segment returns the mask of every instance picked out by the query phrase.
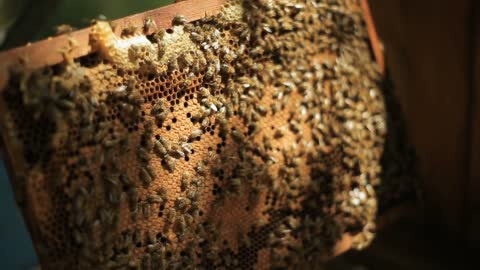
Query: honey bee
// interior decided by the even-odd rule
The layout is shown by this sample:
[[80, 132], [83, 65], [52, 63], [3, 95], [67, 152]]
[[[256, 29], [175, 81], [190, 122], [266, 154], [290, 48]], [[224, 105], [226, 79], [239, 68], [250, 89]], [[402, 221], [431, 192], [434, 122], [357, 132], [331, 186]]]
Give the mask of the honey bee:
[[243, 143], [245, 139], [245, 136], [239, 131], [235, 129], [231, 133], [233, 140], [238, 143]]
[[175, 200], [175, 205], [177, 209], [177, 210], [181, 211], [185, 211], [189, 204], [189, 200], [183, 197], [178, 197], [176, 201]]
[[206, 175], [206, 167], [204, 162], [203, 161], [199, 161], [196, 167], [195, 168], [196, 171], [199, 175], [204, 176]]
[[57, 25], [55, 28], [55, 35], [60, 35], [64, 34], [69, 33], [75, 30], [75, 28], [70, 25], [66, 24], [60, 24], [62, 25]]
[[[167, 44], [163, 41], [159, 40], [161, 41], [157, 41], [157, 54], [159, 59], [161, 59], [165, 54], [167, 50]], [[174, 68], [173, 66], [172, 68]]]
[[195, 26], [192, 24], [188, 24], [188, 23], [184, 25], [184, 29], [183, 27], [184, 32], [189, 33], [190, 33], [195, 30]]
[[147, 253], [143, 255], [142, 261], [141, 266], [142, 264], [142, 269], [151, 269], [152, 263], [151, 259], [151, 255], [148, 253]]
[[184, 215], [180, 215], [178, 216], [177, 216], [176, 220], [177, 236], [182, 239], [186, 231], [187, 225], [183, 216]]
[[204, 39], [203, 35], [199, 34], [195, 32], [191, 32], [190, 35], [191, 40], [195, 42], [196, 43], [201, 43], [205, 40]]
[[147, 150], [143, 147], [139, 147], [137, 150], [137, 157], [143, 162], [149, 162], [151, 158]]
[[192, 152], [192, 147], [190, 143], [186, 142], [181, 142], [180, 145], [181, 148], [185, 154], [185, 155], [193, 153]]
[[146, 203], [143, 203], [141, 208], [142, 210], [143, 216], [146, 220], [147, 219], [151, 217], [151, 212], [152, 214], [150, 204], [145, 202]]
[[240, 178], [236, 177], [235, 178], [231, 178], [230, 181], [231, 184], [233, 189], [235, 192], [239, 192], [242, 185], [242, 182]]
[[122, 29], [121, 34], [122, 37], [132, 36], [136, 34], [137, 28], [134, 26], [127, 26], [126, 28]]
[[163, 146], [165, 145], [161, 144], [158, 140], [155, 140], [154, 145], [154, 149], [158, 155], [162, 158], [166, 157], [168, 154], [168, 150]]
[[274, 134], [274, 138], [277, 139], [284, 137], [285, 133], [285, 132], [283, 128], [278, 128], [275, 132]]
[[173, 59], [172, 57], [168, 63], [168, 71], [171, 72], [176, 71], [174, 70], [179, 70], [179, 67], [177, 58], [173, 57]]
[[150, 175], [145, 168], [141, 168], [139, 173], [139, 177], [142, 182], [146, 185], [148, 186], [153, 181]]
[[208, 128], [206, 127], [210, 126], [210, 119], [207, 117], [206, 117], [202, 120], [201, 124], [202, 128]]
[[[193, 65], [194, 60], [193, 55], [188, 52], [184, 52], [186, 53], [181, 54], [178, 59], [178, 62], [181, 69], [184, 69]], [[192, 84], [191, 82], [190, 80], [190, 84]]]
[[144, 24], [143, 29], [145, 33], [150, 33], [152, 31], [157, 29], [157, 26], [155, 22], [151, 17], [147, 17], [144, 21]]
[[166, 33], [167, 33], [165, 29], [161, 29], [153, 35], [153, 40], [157, 42], [157, 43], [162, 40], [163, 40], [164, 36], [165, 38]]
[[188, 189], [186, 194], [187, 198], [191, 200], [192, 201], [196, 201], [198, 198], [197, 188], [196, 188], [192, 186]]
[[176, 218], [176, 213], [175, 209], [171, 208], [169, 210], [168, 208], [167, 217], [167, 221], [170, 223], [174, 223], [174, 222]]
[[214, 65], [212, 64], [208, 66], [204, 76], [205, 81], [212, 81], [216, 73], [216, 69]]
[[181, 181], [181, 185], [180, 186], [182, 191], [184, 191], [188, 188], [189, 184], [190, 173], [186, 172], [182, 175]]
[[170, 156], [177, 159], [184, 158], [185, 156], [185, 155], [182, 149], [177, 145], [172, 145], [172, 146], [169, 151], [168, 154]]
[[194, 129], [189, 136], [189, 141], [193, 141], [201, 137], [203, 133], [203, 130], [201, 129]]
[[178, 26], [187, 24], [188, 22], [185, 16], [181, 15], [176, 15], [172, 20], [172, 25], [174, 26]]
[[173, 173], [175, 169], [176, 161], [175, 159], [169, 156], [166, 156], [164, 159], [165, 162], [164, 165], [169, 172], [172, 173]]
[[145, 167], [146, 170], [152, 179], [155, 179], [156, 178], [156, 174], [154, 169], [150, 164], [146, 164]]

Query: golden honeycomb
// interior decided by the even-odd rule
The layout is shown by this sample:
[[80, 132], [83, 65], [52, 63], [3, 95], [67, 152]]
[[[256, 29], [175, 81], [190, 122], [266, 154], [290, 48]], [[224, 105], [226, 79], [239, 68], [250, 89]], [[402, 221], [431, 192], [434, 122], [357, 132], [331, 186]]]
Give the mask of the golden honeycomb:
[[358, 234], [353, 247], [364, 248], [373, 238], [377, 208], [376, 189], [380, 183], [381, 163], [387, 126], [380, 74], [372, 58], [361, 10], [357, 0], [277, 1], [255, 0], [251, 1], [227, 1], [220, 13], [188, 24], [180, 14], [174, 18], [173, 27], [145, 37], [139, 30], [124, 31], [121, 38], [114, 35], [109, 22], [96, 22], [90, 34], [90, 42], [96, 53], [38, 70], [22, 70], [12, 74], [0, 100], [7, 113], [0, 116], [6, 130], [1, 130], [5, 145], [20, 175], [14, 184], [43, 267], [52, 269], [313, 269], [317, 261], [331, 255], [332, 248], [344, 233]]

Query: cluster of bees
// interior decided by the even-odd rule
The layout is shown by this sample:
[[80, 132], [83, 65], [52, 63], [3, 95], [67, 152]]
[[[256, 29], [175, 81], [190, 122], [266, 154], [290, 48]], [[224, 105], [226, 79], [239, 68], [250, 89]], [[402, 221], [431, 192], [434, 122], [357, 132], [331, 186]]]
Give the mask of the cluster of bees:
[[222, 12], [189, 24], [181, 15], [174, 17], [171, 30], [157, 29], [156, 34], [146, 37], [141, 32], [157, 28], [153, 20], [147, 19], [143, 27], [130, 27], [122, 32], [123, 39], [116, 38], [107, 22], [99, 22], [93, 26], [91, 41], [97, 53], [69, 63], [34, 71], [23, 71], [13, 75], [7, 88], [2, 91], [3, 101], [8, 111], [2, 120], [8, 128], [3, 134], [13, 152], [20, 153], [23, 168], [28, 173], [22, 183], [26, 218], [31, 221], [34, 240], [43, 264], [54, 269], [193, 269], [312, 268], [316, 262], [330, 255], [336, 242], [346, 233], [356, 235], [353, 247], [362, 248], [372, 241], [377, 210], [375, 187], [379, 185], [380, 163], [386, 130], [384, 101], [379, 86], [380, 74], [372, 61], [367, 41], [367, 35], [358, 1], [343, 0], [291, 1], [254, 0], [250, 1], [227, 1]]

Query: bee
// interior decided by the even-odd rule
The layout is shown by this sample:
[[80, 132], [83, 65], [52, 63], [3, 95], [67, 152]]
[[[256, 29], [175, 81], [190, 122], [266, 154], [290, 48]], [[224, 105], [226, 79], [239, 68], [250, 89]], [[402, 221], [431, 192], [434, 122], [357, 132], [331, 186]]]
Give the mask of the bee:
[[173, 158], [169, 156], [166, 156], [164, 159], [165, 162], [164, 165], [169, 172], [172, 173], [174, 172], [176, 164], [176, 160]]
[[301, 131], [300, 127], [300, 123], [297, 121], [293, 119], [289, 121], [289, 126], [291, 131], [295, 133], [299, 133]]
[[181, 148], [177, 145], [173, 145], [169, 151], [168, 154], [170, 156], [177, 159], [184, 158], [185, 156], [185, 154]]
[[194, 129], [189, 136], [189, 141], [192, 141], [201, 137], [203, 133], [203, 130], [201, 129]]
[[129, 270], [130, 269], [134, 269], [136, 270], [140, 269], [140, 265], [141, 266], [139, 261], [137, 260], [130, 260], [128, 263]]
[[176, 213], [175, 209], [171, 208], [169, 210], [168, 208], [167, 216], [167, 220], [169, 223], [173, 223], [175, 221], [176, 217]]
[[199, 175], [204, 176], [206, 175], [206, 167], [204, 162], [203, 161], [199, 161], [196, 167], [195, 168], [196, 171]]
[[200, 178], [195, 178], [191, 180], [191, 185], [193, 185], [197, 187], [202, 187], [203, 185], [202, 179]]
[[118, 205], [123, 198], [122, 194], [117, 192], [111, 191], [110, 190], [108, 197], [110, 203], [114, 205]]
[[204, 36], [200, 34], [199, 34], [196, 32], [191, 32], [190, 35], [191, 40], [194, 41], [194, 42], [199, 44], [203, 42], [204, 40]]
[[105, 173], [104, 176], [103, 175], [105, 181], [110, 184], [114, 186], [117, 186], [118, 184], [118, 182], [115, 176], [116, 175], [114, 175], [110, 173]]
[[143, 162], [149, 162], [151, 158], [147, 150], [143, 147], [139, 147], [137, 150], [137, 157]]
[[184, 216], [184, 217], [186, 224], [190, 225], [190, 226], [194, 224], [195, 220], [193, 216], [187, 213]]
[[202, 86], [199, 90], [200, 90], [199, 95], [200, 93], [200, 98], [205, 99], [203, 98], [208, 98], [210, 95], [210, 91], [209, 89]]
[[285, 133], [285, 132], [283, 128], [278, 128], [275, 132], [274, 134], [274, 138], [277, 139], [284, 137]]
[[187, 206], [188, 208], [189, 203], [188, 199], [187, 199], [183, 197], [178, 197], [176, 201], [175, 200], [175, 205], [177, 209], [177, 210], [182, 211], [186, 210]]
[[169, 112], [165, 111], [166, 112], [162, 112], [155, 115], [156, 122], [160, 125], [164, 125], [163, 124], [167, 118], [169, 114]]
[[162, 255], [158, 252], [153, 252], [151, 256], [151, 268], [146, 268], [149, 269], [166, 269], [166, 266], [167, 264], [165, 260], [165, 256], [160, 256]]
[[150, 164], [146, 164], [145, 167], [146, 170], [152, 179], [155, 179], [156, 178], [156, 174], [154, 169]]
[[139, 199], [139, 196], [137, 188], [133, 187], [132, 187], [127, 190], [127, 192], [129, 205], [130, 209], [135, 209], [137, 208], [137, 204]]
[[101, 209], [99, 213], [100, 213], [100, 221], [104, 224], [113, 224], [114, 222], [115, 216], [116, 216], [114, 211], [109, 209]]
[[190, 173], [186, 172], [182, 175], [181, 181], [181, 185], [180, 186], [182, 191], [184, 191], [188, 188], [189, 184]]
[[144, 21], [143, 29], [145, 33], [148, 33], [158, 28], [155, 22], [151, 17], [147, 17]]
[[172, 72], [176, 70], [179, 70], [179, 66], [178, 63], [177, 58], [173, 57], [173, 59], [172, 57], [168, 63], [168, 72]]
[[125, 136], [120, 140], [119, 145], [120, 143], [120, 148], [122, 152], [127, 152], [129, 151], [130, 141], [130, 140], [128, 136]]
[[146, 240], [145, 238], [147, 244], [150, 245], [155, 244], [157, 241], [156, 236], [154, 232], [155, 231], [149, 230], [147, 230], [146, 236]]
[[207, 68], [207, 69], [204, 76], [205, 81], [212, 81], [216, 73], [216, 69], [214, 65], [212, 64], [210, 64]]
[[227, 75], [231, 75], [235, 73], [236, 70], [235, 69], [232, 65], [226, 64], [222, 64], [220, 70], [223, 74]]
[[167, 45], [164, 41], [158, 40], [157, 43], [157, 54], [159, 59], [163, 57], [165, 54], [167, 50]]
[[266, 116], [268, 112], [267, 108], [263, 107], [265, 106], [260, 105], [256, 105], [256, 107], [255, 108], [258, 113], [263, 116]]
[[74, 109], [75, 107], [75, 103], [69, 100], [63, 99], [57, 99], [55, 102], [56, 106], [60, 109], [64, 111], [68, 111]]
[[133, 235], [132, 238], [133, 243], [137, 245], [141, 245], [142, 243], [142, 231], [138, 229], [134, 229]]
[[79, 245], [84, 243], [84, 238], [82, 234], [79, 230], [75, 229], [74, 228], [73, 232], [72, 232], [75, 243], [79, 244]]
[[186, 194], [187, 198], [191, 200], [192, 201], [196, 201], [198, 198], [197, 188], [196, 188], [192, 186], [188, 189]]
[[167, 191], [164, 187], [159, 188], [156, 192], [157, 194], [157, 195], [161, 197], [164, 200], [168, 200], [168, 196]]
[[233, 189], [235, 192], [239, 192], [240, 189], [242, 185], [242, 182], [240, 178], [236, 177], [230, 179], [230, 184], [231, 184]]
[[75, 30], [75, 28], [70, 25], [66, 24], [63, 24], [55, 26], [55, 35], [60, 35], [64, 34], [69, 33]]
[[121, 33], [121, 37], [134, 36], [137, 30], [138, 29], [134, 26], [127, 26], [126, 28], [122, 29]]
[[153, 269], [151, 268], [152, 264], [151, 255], [148, 253], [147, 253], [143, 255], [142, 261], [141, 266], [142, 264], [142, 269]]
[[235, 129], [231, 133], [233, 140], [238, 143], [243, 143], [245, 139], [245, 136], [239, 131]]
[[205, 117], [202, 121], [201, 124], [202, 128], [208, 128], [206, 127], [210, 126], [210, 121], [209, 117]]
[[186, 231], [187, 225], [184, 217], [182, 216], [184, 215], [179, 215], [178, 217], [177, 215], [176, 222], [177, 234], [180, 238], [184, 238], [183, 237]]
[[185, 154], [185, 155], [193, 153], [192, 152], [192, 147], [190, 143], [186, 142], [182, 142], [181, 141], [180, 146], [182, 150]]
[[142, 137], [142, 138], [141, 142], [146, 152], [148, 152], [152, 151], [154, 147], [154, 143], [151, 139], [150, 136], [144, 134]]
[[144, 136], [150, 137], [153, 133], [153, 122], [151, 121], [146, 121], [144, 124]]
[[[184, 52], [186, 53], [181, 54], [178, 59], [178, 62], [181, 69], [184, 69], [193, 65], [194, 59], [192, 55], [188, 52]], [[191, 80], [190, 83], [191, 85]]]
[[145, 202], [145, 203], [142, 204], [142, 208], [141, 208], [142, 210], [143, 216], [145, 219], [149, 219], [147, 218], [151, 217], [151, 212], [152, 214], [150, 204]]
[[198, 60], [201, 67], [203, 67], [207, 66], [208, 63], [206, 58], [202, 51], [199, 51], [197, 56], [197, 60]]
[[181, 15], [176, 15], [172, 20], [172, 25], [174, 26], [178, 26], [187, 24], [188, 22], [185, 16]]
[[185, 24], [183, 30], [185, 31], [183, 32], [190, 33], [193, 31], [194, 31], [195, 27], [193, 24]]
[[160, 100], [152, 106], [151, 111], [151, 115], [153, 115], [153, 116], [161, 112], [164, 112], [168, 110], [168, 109], [163, 100]]
[[158, 140], [166, 149], [167, 149], [171, 148], [169, 146], [168, 140], [161, 136], [160, 136], [159, 135]]
[[156, 32], [153, 36], [153, 40], [157, 42], [157, 43], [162, 40], [165, 36], [167, 32], [166, 31], [165, 29], [160, 29], [160, 30]]
[[142, 182], [146, 185], [148, 186], [153, 181], [150, 175], [146, 169], [145, 168], [141, 168], [139, 173], [139, 177]]
[[166, 157], [168, 154], [168, 150], [157, 140], [155, 140], [154, 145], [154, 149], [157, 154], [162, 158]]
[[163, 202], [163, 200], [161, 196], [157, 195], [150, 195], [147, 197], [147, 201], [152, 204], [155, 203], [162, 204]]

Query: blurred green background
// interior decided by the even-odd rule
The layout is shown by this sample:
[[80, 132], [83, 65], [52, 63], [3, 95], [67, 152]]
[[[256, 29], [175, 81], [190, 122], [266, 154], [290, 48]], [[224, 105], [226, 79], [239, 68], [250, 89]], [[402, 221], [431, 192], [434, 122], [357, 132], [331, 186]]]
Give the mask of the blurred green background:
[[[54, 26], [61, 24], [69, 24], [75, 27], [80, 28], [88, 26], [90, 20], [97, 17], [100, 14], [104, 15], [110, 20], [119, 18], [159, 7], [174, 2], [174, 0], [0, 0], [0, 44], [3, 49], [22, 45], [29, 41], [39, 40], [47, 37], [55, 33]], [[5, 35], [3, 42], [1, 37]]]
[[[80, 28], [87, 26], [90, 20], [101, 14], [105, 16], [110, 20], [156, 8], [174, 2], [173, 0], [0, 0], [0, 48], [5, 49], [22, 45], [28, 42], [45, 38], [55, 33], [54, 26], [61, 24], [69, 24], [75, 27]], [[0, 158], [0, 270], [19, 270], [34, 269], [38, 262], [29, 236], [20, 212], [15, 204], [11, 187], [4, 166]]]

